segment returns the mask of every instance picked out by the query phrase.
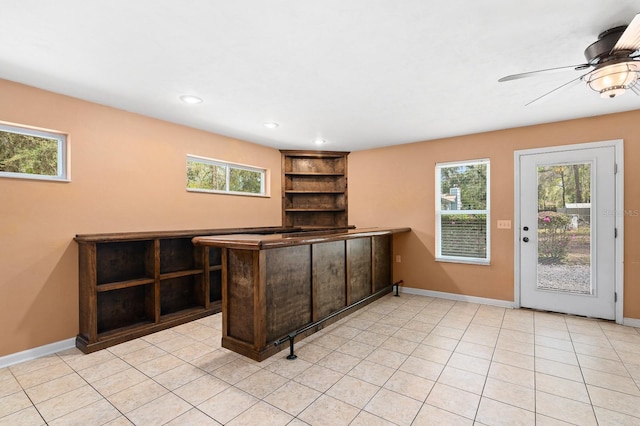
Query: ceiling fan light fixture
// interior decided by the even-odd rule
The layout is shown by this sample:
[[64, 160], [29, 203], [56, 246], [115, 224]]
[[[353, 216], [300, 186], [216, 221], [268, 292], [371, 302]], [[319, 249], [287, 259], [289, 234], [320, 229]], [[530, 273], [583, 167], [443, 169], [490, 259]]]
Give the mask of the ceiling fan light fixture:
[[624, 94], [626, 90], [630, 88], [638, 79], [638, 69], [636, 64], [625, 61], [601, 66], [590, 74], [587, 81], [588, 86], [593, 90], [600, 93], [601, 97], [606, 98], [612, 98]]

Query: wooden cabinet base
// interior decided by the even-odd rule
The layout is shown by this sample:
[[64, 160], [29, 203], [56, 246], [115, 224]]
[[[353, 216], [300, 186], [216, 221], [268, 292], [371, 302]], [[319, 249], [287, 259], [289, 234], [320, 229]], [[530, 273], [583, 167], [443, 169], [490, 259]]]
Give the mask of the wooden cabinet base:
[[[222, 341], [222, 347], [245, 356], [254, 360], [260, 362], [282, 351], [289, 351], [290, 347], [289, 343], [282, 344], [278, 346], [273, 344], [260, 348], [256, 348], [244, 342], [229, 336], [223, 336]], [[293, 342], [296, 343], [349, 315], [361, 308], [389, 293], [392, 291], [392, 287], [390, 286], [368, 297], [360, 303], [353, 305], [342, 313], [327, 320], [309, 330], [296, 335]]]
[[182, 315], [177, 315], [172, 318], [154, 324], [150, 323], [141, 323], [122, 328], [116, 332], [108, 333], [99, 336], [97, 340], [93, 342], [88, 341], [83, 335], [78, 335], [75, 342], [78, 349], [85, 353], [91, 353], [100, 350], [137, 338], [205, 317], [217, 313], [221, 312], [221, 302], [216, 302], [211, 304], [211, 309], [198, 309]]

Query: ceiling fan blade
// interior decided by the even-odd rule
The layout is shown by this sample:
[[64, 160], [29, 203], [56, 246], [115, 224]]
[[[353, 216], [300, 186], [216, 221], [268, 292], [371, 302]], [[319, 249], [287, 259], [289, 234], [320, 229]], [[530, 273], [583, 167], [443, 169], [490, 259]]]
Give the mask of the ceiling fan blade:
[[533, 71], [506, 76], [499, 79], [498, 82], [502, 82], [514, 80], [531, 77], [537, 75], [537, 74], [548, 73], [563, 71], [570, 69], [578, 71], [586, 69], [593, 66], [590, 64], [582, 64], [578, 65], [575, 65], [559, 67], [547, 69]]
[[532, 104], [541, 100], [541, 99], [553, 94], [555, 94], [563, 89], [565, 89], [571, 87], [580, 82], [583, 78], [584, 77], [590, 73], [586, 73], [556, 88], [552, 90], [525, 104], [525, 106], [528, 106]]
[[638, 13], [627, 27], [614, 46], [611, 51], [611, 53], [618, 51], [624, 51], [635, 52], [640, 49], [640, 13]]

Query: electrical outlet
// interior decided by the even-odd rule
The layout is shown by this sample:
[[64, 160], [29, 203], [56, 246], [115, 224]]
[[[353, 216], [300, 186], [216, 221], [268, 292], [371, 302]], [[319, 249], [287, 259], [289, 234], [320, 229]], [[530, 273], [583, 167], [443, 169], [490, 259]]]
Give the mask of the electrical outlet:
[[511, 220], [497, 220], [497, 228], [500, 229], [511, 229]]
[[396, 263], [401, 263], [401, 257], [400, 255], [396, 255]]

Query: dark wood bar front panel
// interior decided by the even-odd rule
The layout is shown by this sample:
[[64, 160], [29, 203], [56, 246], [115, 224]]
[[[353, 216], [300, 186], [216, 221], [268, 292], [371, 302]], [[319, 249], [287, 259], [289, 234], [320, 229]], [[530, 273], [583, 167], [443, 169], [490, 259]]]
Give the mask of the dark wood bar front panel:
[[[364, 298], [372, 293], [372, 287], [371, 283], [372, 275], [371, 238], [362, 238], [346, 241], [348, 250], [348, 260], [349, 270], [348, 283], [349, 305]], [[391, 285], [390, 281], [387, 285]]]
[[[407, 232], [410, 228], [379, 229], [373, 228], [362, 230], [347, 230], [331, 233], [324, 232], [318, 233], [308, 232], [292, 235], [224, 235], [193, 238], [195, 246], [222, 248], [222, 295], [223, 329], [222, 346], [258, 361], [262, 361], [282, 349], [273, 343], [292, 333], [346, 308], [344, 315], [361, 306], [363, 299], [368, 303], [392, 290], [392, 250], [393, 234]], [[298, 340], [324, 326], [315, 326], [295, 339]]]
[[223, 285], [223, 300], [225, 300], [224, 307], [227, 311], [227, 334], [231, 337], [249, 343], [253, 342], [255, 329], [253, 321], [253, 312], [255, 308], [254, 299], [254, 293], [259, 283], [255, 282], [260, 278], [255, 275], [254, 266], [254, 257], [256, 252], [248, 250], [234, 250], [227, 251], [226, 274], [234, 278], [234, 286], [228, 287]]
[[296, 329], [312, 321], [311, 293], [311, 246], [303, 245], [269, 250], [265, 252], [265, 265], [260, 265], [266, 269], [266, 343], [271, 342]]
[[372, 243], [374, 247], [373, 254], [373, 292], [377, 291], [389, 285], [393, 278], [392, 269], [393, 256], [392, 249], [392, 236], [390, 235], [372, 237]]
[[345, 241], [333, 241], [335, 242], [320, 243], [312, 245], [313, 255], [313, 288], [314, 314], [312, 320], [316, 321], [345, 306], [347, 302], [344, 282], [346, 274], [345, 253]]

